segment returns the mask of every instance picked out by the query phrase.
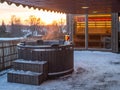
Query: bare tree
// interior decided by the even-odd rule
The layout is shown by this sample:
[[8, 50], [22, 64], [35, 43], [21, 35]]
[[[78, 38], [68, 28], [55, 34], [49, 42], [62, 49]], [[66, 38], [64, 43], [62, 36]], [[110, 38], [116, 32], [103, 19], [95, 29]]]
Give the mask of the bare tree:
[[6, 31], [6, 27], [4, 21], [2, 21], [2, 25], [0, 27], [0, 37], [7, 37], [8, 33]]
[[41, 20], [41, 19], [36, 17], [33, 15], [31, 15], [27, 21], [28, 21], [30, 25], [30, 29], [32, 32], [33, 37], [34, 36], [34, 32], [38, 32], [40, 28]]
[[3, 20], [2, 22], [2, 26], [1, 24], [0, 31], [1, 33], [5, 33], [6, 32], [6, 28]]
[[21, 26], [21, 22], [20, 18], [19, 18], [14, 15], [12, 16], [11, 17], [11, 32], [12, 36], [16, 37], [17, 35], [17, 37], [22, 36]]
[[64, 34], [61, 29], [63, 29], [61, 27], [62, 23], [60, 23], [57, 21], [53, 21], [51, 25], [47, 26], [48, 28], [47, 27], [47, 32], [45, 36], [43, 36], [43, 39], [52, 40], [54, 40], [52, 39], [56, 40], [64, 39]]

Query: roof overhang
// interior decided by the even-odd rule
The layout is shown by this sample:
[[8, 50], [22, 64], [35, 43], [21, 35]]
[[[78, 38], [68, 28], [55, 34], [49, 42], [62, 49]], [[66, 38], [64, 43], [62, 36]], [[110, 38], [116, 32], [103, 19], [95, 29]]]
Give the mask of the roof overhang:
[[15, 3], [17, 6], [22, 5], [23, 5], [24, 8], [26, 6], [40, 9], [42, 9], [54, 11], [66, 13], [77, 14], [93, 13], [107, 13], [116, 12], [120, 12], [120, 0], [0, 0], [0, 2], [2, 2], [6, 1], [9, 5], [13, 3]]

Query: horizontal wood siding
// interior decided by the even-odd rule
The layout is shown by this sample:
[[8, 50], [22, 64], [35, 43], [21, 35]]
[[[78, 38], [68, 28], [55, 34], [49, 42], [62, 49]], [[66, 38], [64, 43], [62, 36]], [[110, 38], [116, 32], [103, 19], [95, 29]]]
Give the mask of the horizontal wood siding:
[[20, 40], [14, 40], [10, 41], [0, 41], [0, 71], [5, 69], [11, 66], [12, 65], [12, 61], [18, 58], [18, 52], [16, 46], [19, 41]]
[[65, 45], [67, 46], [63, 46], [47, 47], [31, 47], [31, 48], [26, 46], [24, 47], [19, 47], [18, 54], [19, 52], [19, 59], [29, 60], [34, 61], [47, 61], [48, 63], [48, 73], [51, 74], [55, 74], [53, 73], [57, 74], [58, 72], [58, 74], [63, 72], [65, 71], [72, 70], [73, 68], [73, 45]]

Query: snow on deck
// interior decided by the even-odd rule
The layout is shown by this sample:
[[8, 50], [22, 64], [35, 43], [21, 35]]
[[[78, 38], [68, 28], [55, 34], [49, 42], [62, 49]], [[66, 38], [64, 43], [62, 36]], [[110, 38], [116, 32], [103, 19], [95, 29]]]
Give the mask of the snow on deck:
[[52, 80], [48, 80], [42, 83], [41, 85], [37, 86], [24, 84], [14, 83], [7, 82], [7, 74], [5, 74], [5, 73], [9, 71], [10, 70], [3, 71], [4, 74], [2, 74], [2, 72], [0, 72], [0, 90], [120, 90], [120, 54], [118, 54], [110, 52], [91, 51], [75, 51], [74, 54], [74, 71], [72, 74], [61, 77], [57, 79]]
[[24, 39], [20, 37], [18, 38], [0, 38], [0, 41], [6, 41], [15, 40]]

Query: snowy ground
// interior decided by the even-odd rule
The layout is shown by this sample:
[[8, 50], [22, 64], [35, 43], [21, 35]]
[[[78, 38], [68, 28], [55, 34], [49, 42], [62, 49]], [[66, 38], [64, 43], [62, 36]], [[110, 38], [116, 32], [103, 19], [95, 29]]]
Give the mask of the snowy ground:
[[75, 70], [72, 74], [53, 80], [49, 80], [42, 83], [41, 85], [37, 86], [24, 84], [12, 83], [7, 82], [7, 76], [6, 72], [8, 71], [10, 70], [8, 70], [1, 72], [0, 73], [0, 90], [120, 90], [120, 54], [117, 54], [109, 52], [91, 51], [75, 51], [74, 54], [74, 70]]
[[21, 37], [17, 37], [19, 38], [0, 38], [0, 41], [6, 41], [15, 40], [24, 39]]

